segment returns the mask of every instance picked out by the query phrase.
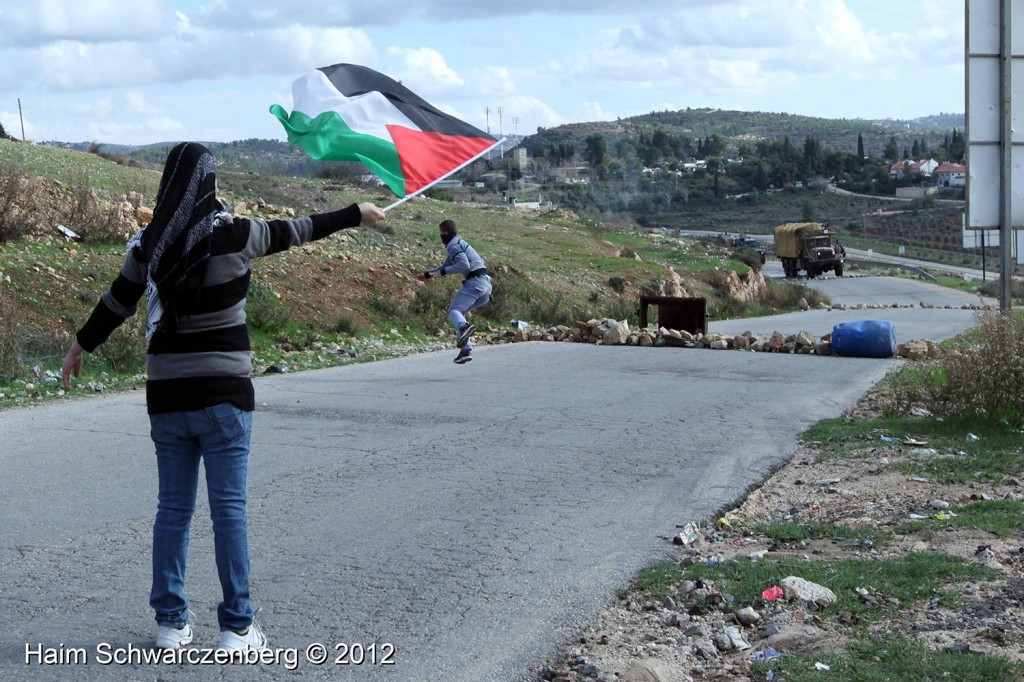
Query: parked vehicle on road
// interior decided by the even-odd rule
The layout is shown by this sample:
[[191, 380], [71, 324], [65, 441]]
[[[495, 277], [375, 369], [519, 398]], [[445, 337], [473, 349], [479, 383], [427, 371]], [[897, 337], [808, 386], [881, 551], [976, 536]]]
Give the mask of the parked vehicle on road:
[[756, 239], [748, 237], [744, 238], [738, 238], [735, 242], [735, 246], [739, 248], [747, 248], [753, 250], [758, 255], [762, 266], [766, 261], [766, 256], [765, 251], [761, 243]]
[[804, 222], [802, 223], [787, 223], [774, 228], [775, 252], [782, 264], [785, 276], [789, 278], [798, 277], [802, 270], [808, 278], [813, 278], [828, 271], [834, 271], [837, 276], [842, 276], [844, 270], [845, 250], [839, 242], [837, 233], [831, 229], [827, 222]]

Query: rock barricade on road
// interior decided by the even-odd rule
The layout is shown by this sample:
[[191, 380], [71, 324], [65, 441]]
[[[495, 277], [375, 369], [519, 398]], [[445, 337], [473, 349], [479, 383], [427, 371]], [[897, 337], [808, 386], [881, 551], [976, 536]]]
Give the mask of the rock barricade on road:
[[[769, 336], [761, 336], [748, 331], [738, 335], [715, 333], [697, 333], [660, 327], [633, 328], [625, 321], [604, 318], [576, 322], [573, 326], [559, 325], [545, 328], [533, 326], [525, 322], [518, 322], [514, 329], [505, 330], [490, 328], [478, 336], [478, 342], [491, 345], [532, 341], [582, 343], [652, 347], [677, 347], [796, 354], [834, 355], [831, 342], [831, 333], [818, 337], [804, 330], [791, 335], [776, 331]], [[936, 357], [939, 351], [937, 344], [928, 340], [913, 340], [897, 346], [896, 357], [914, 360], [923, 360]]]

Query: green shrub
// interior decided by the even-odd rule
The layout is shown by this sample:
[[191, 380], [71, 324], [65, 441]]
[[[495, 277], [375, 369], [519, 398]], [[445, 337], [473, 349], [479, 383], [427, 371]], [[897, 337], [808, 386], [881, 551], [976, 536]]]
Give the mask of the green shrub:
[[91, 242], [114, 244], [124, 244], [126, 241], [123, 227], [118, 219], [119, 210], [115, 204], [103, 208], [95, 191], [91, 189], [89, 179], [85, 178], [73, 187], [70, 205], [61, 218], [74, 232]]
[[450, 189], [438, 188], [434, 187], [424, 192], [424, 195], [432, 199], [440, 201], [452, 202], [455, 201], [455, 193]]
[[133, 373], [142, 371], [145, 366], [146, 349], [147, 343], [145, 336], [145, 311], [141, 311], [128, 319], [102, 344], [95, 350], [95, 355], [106, 367], [115, 372], [122, 373]]
[[410, 313], [409, 302], [402, 297], [398, 292], [387, 288], [379, 288], [374, 291], [367, 300], [367, 305], [370, 310], [392, 320], [401, 320], [407, 324]]
[[[593, 317], [600, 319], [607, 318], [618, 320], [626, 320], [634, 327], [639, 324], [639, 303], [637, 299], [623, 296], [615, 296], [605, 301], [592, 309]], [[590, 315], [580, 315], [579, 318], [586, 317], [589, 319]]]
[[437, 332], [448, 327], [447, 312], [451, 297], [451, 293], [448, 288], [440, 285], [427, 284], [429, 285], [417, 288], [413, 300], [407, 304], [405, 314], [411, 316], [414, 321], [425, 330]]
[[497, 268], [492, 272], [493, 290], [489, 304], [480, 310], [485, 317], [506, 323], [515, 319], [531, 321], [543, 326], [552, 326], [560, 324], [571, 324], [582, 317], [588, 318], [593, 315], [579, 304], [574, 304], [559, 294], [531, 280], [522, 274], [510, 268], [504, 271]]
[[281, 331], [290, 320], [291, 313], [287, 306], [267, 287], [253, 282], [249, 288], [247, 296], [246, 311], [247, 322], [253, 327], [264, 332], [272, 333]]
[[743, 263], [753, 270], [758, 271], [762, 270], [762, 265], [759, 254], [751, 248], [742, 248], [736, 250], [731, 253], [730, 258]]
[[22, 326], [14, 317], [14, 307], [5, 295], [0, 295], [0, 381], [7, 381], [12, 380], [23, 374], [26, 367], [24, 355], [24, 336]]
[[937, 415], [947, 416], [960, 415], [991, 421], [1005, 420], [1013, 424], [1024, 423], [1024, 317], [994, 311], [981, 314], [970, 343], [945, 352], [935, 360], [913, 366], [893, 378], [894, 408], [905, 409], [913, 405], [922, 405]]
[[25, 236], [33, 231], [39, 226], [42, 212], [37, 209], [30, 176], [27, 170], [18, 163], [7, 161], [0, 161], [0, 243], [12, 242]]
[[334, 325], [334, 329], [335, 333], [344, 334], [355, 337], [358, 333], [358, 324], [353, 313], [349, 311], [345, 311], [340, 314]]
[[819, 290], [801, 285], [795, 285], [766, 278], [766, 291], [764, 305], [768, 307], [783, 310], [798, 310], [800, 298], [807, 301], [810, 307], [814, 308], [821, 304], [829, 304], [830, 299]]
[[[995, 280], [986, 282], [977, 288], [980, 294], [996, 298], [1000, 297], [1002, 283], [1000, 277]], [[1024, 299], [1024, 281], [1017, 279], [1011, 279], [1011, 298]]]

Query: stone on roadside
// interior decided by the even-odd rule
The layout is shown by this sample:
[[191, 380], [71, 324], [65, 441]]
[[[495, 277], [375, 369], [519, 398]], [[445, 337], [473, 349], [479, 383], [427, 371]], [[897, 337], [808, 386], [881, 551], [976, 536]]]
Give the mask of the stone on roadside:
[[629, 326], [627, 321], [621, 321], [609, 320], [603, 328], [602, 337], [605, 345], [622, 345], [626, 343], [630, 333]]
[[745, 626], [749, 626], [759, 621], [760, 619], [760, 615], [753, 607], [746, 607], [736, 612], [735, 616], [739, 623]]
[[912, 340], [898, 346], [896, 353], [897, 357], [905, 358], [911, 360], [921, 360], [926, 359], [932, 354], [928, 341], [924, 340]]
[[785, 594], [786, 599], [791, 601], [798, 600], [805, 602], [812, 602], [820, 606], [826, 606], [835, 602], [837, 598], [834, 592], [826, 587], [795, 576], [790, 576], [783, 579], [779, 584]]
[[768, 637], [766, 642], [767, 646], [781, 653], [794, 653], [816, 649], [822, 642], [822, 633], [816, 627], [792, 623], [781, 626], [780, 630]]
[[737, 627], [733, 626], [725, 627], [725, 634], [729, 639], [733, 648], [739, 651], [743, 651], [752, 648], [750, 644], [745, 640]]
[[795, 341], [798, 346], [814, 348], [816, 340], [815, 337], [806, 331], [801, 331], [795, 336]]
[[632, 662], [619, 678], [620, 682], [678, 682], [687, 678], [685, 673], [678, 664], [651, 658], [647, 658]]

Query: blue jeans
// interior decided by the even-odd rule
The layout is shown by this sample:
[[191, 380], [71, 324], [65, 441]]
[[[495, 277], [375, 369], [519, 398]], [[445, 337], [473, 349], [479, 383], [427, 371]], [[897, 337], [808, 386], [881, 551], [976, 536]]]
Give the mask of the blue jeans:
[[[462, 286], [454, 295], [448, 310], [448, 317], [455, 327], [456, 334], [467, 323], [465, 314], [471, 310], [485, 305], [489, 301], [492, 291], [492, 284], [489, 275], [481, 275], [465, 281]], [[471, 350], [473, 346], [471, 338], [464, 347]]]
[[159, 482], [158, 509], [153, 529], [153, 569], [150, 602], [159, 624], [179, 626], [186, 622], [188, 605], [184, 590], [190, 524], [195, 510], [200, 459], [204, 461], [215, 542], [216, 562], [224, 600], [218, 605], [218, 619], [221, 629], [239, 630], [249, 626], [253, 616], [249, 596], [249, 560], [246, 511], [248, 460], [253, 413], [240, 410], [231, 404], [220, 404], [201, 410], [150, 415], [151, 433], [156, 449]]

